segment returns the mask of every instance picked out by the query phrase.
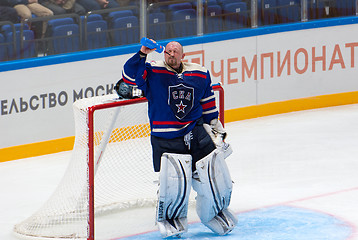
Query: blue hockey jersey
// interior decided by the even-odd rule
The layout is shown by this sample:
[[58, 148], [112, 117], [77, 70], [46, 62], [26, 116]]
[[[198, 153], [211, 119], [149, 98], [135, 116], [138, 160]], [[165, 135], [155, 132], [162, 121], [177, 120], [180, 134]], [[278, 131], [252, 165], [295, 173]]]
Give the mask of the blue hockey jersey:
[[148, 100], [148, 113], [150, 121], [151, 130], [151, 134], [155, 136], [169, 139], [177, 137], [183, 136], [189, 132], [194, 128], [196, 121], [202, 117], [205, 123], [209, 123], [213, 118], [218, 118], [218, 111], [215, 102], [215, 96], [211, 84], [211, 79], [209, 71], [205, 68], [195, 63], [182, 63], [183, 69], [179, 74], [163, 61], [151, 62], [146, 62], [146, 57], [141, 57], [139, 51], [125, 63], [122, 74], [123, 79], [126, 83], [134, 85], [135, 84], [141, 89]]

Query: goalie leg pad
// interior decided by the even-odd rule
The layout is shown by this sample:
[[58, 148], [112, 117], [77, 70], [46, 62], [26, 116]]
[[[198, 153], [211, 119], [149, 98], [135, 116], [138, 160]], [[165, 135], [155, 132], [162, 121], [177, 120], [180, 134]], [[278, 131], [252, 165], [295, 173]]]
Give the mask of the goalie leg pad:
[[225, 235], [229, 233], [233, 230], [236, 225], [238, 221], [236, 217], [233, 212], [229, 209], [228, 208], [223, 210], [217, 215], [207, 223], [205, 225], [211, 230], [216, 233], [220, 235]]
[[224, 152], [217, 150], [215, 150], [207, 156], [196, 163], [196, 171], [193, 177], [193, 189], [197, 192], [196, 205], [197, 213], [203, 224], [205, 225], [213, 231], [219, 234], [223, 235], [231, 231], [237, 223], [237, 219], [228, 209], [230, 202], [232, 190], [232, 182], [229, 171], [224, 158]]
[[172, 236], [177, 237], [181, 237], [181, 236], [184, 232], [188, 232], [187, 231], [188, 222], [187, 224], [187, 219], [186, 217], [184, 218], [178, 218], [170, 220], [166, 220], [158, 222], [157, 222], [159, 229], [160, 232], [163, 238], [167, 238]]
[[163, 237], [178, 236], [187, 231], [187, 217], [189, 196], [191, 191], [192, 171], [192, 157], [189, 155], [180, 154], [164, 153], [161, 158], [160, 182], [158, 194], [157, 217], [157, 221], [159, 229]]

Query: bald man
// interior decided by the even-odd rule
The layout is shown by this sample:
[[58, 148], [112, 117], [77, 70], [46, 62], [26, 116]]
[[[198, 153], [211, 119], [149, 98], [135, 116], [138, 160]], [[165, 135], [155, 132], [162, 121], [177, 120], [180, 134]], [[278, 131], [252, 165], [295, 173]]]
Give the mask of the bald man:
[[[153, 164], [155, 172], [160, 172], [160, 179], [157, 210], [157, 224], [163, 237], [179, 236], [187, 231], [187, 216], [189, 195], [192, 185], [197, 194], [197, 212], [202, 222], [213, 231], [221, 235], [229, 233], [237, 223], [236, 217], [228, 209], [232, 188], [232, 182], [225, 162], [223, 151], [218, 151], [210, 134], [214, 133], [223, 136], [227, 135], [218, 118], [218, 110], [215, 103], [215, 97], [212, 87], [210, 73], [206, 68], [195, 63], [182, 62], [185, 56], [182, 44], [173, 40], [166, 45], [164, 53], [164, 61], [156, 61], [146, 62], [146, 56], [155, 50], [142, 45], [139, 51], [125, 63], [122, 74], [123, 81], [129, 85], [136, 86], [143, 91], [144, 95], [148, 100], [148, 112], [151, 130], [151, 142], [153, 153]], [[215, 185], [216, 189], [211, 188]]]

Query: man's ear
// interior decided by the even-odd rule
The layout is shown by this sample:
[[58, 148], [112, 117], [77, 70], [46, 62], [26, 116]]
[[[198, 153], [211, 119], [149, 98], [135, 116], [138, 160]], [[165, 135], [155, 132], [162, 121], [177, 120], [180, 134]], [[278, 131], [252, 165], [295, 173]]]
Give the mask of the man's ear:
[[184, 52], [181, 59], [184, 59], [185, 55], [185, 54]]

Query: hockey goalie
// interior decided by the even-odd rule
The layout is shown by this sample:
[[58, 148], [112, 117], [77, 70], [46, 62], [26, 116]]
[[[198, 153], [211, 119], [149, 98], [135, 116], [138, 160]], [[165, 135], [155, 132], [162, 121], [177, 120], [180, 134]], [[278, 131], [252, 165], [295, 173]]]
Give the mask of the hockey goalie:
[[226, 132], [219, 120], [209, 71], [198, 64], [182, 62], [185, 56], [182, 45], [178, 42], [169, 42], [165, 48], [163, 61], [146, 62], [146, 57], [155, 49], [142, 45], [139, 51], [126, 61], [122, 74], [122, 79], [115, 88], [118, 94], [125, 98], [132, 98], [143, 94], [148, 100], [148, 113], [150, 121], [154, 171], [159, 173], [159, 184], [156, 220], [161, 234], [164, 238], [172, 236], [180, 236], [188, 230], [187, 218], [189, 195], [192, 187], [197, 192], [196, 203], [196, 210], [201, 222], [215, 233], [225, 235], [232, 231], [237, 223], [237, 218], [229, 208], [233, 184], [225, 160], [232, 152], [230, 145], [224, 142]]

